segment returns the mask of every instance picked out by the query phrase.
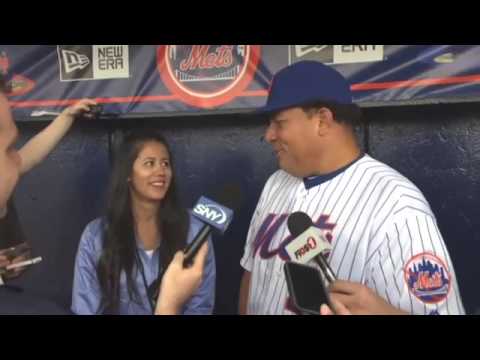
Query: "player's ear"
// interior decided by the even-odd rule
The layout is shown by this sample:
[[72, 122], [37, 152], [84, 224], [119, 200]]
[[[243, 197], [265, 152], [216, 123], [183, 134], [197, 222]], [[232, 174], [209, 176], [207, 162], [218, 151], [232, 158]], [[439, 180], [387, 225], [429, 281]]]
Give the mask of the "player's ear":
[[334, 119], [333, 114], [331, 110], [325, 107], [320, 107], [322, 108], [317, 109], [313, 115], [313, 119], [316, 123], [317, 127], [317, 133], [320, 137], [321, 136], [325, 135], [331, 128], [334, 123]]

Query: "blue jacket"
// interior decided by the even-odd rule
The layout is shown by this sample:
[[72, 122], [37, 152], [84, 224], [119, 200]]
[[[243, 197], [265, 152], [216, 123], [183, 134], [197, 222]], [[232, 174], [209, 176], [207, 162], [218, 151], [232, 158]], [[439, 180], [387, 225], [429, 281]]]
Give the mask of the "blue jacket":
[[[102, 220], [98, 218], [89, 223], [83, 233], [79, 245], [76, 258], [71, 310], [76, 314], [100, 314], [99, 308], [101, 300], [101, 292], [96, 270], [103, 246], [102, 231]], [[192, 298], [185, 304], [182, 313], [188, 315], [204, 315], [211, 314], [214, 308], [215, 292], [215, 278], [216, 274], [215, 261], [212, 242], [209, 237], [209, 248], [202, 282], [199, 288]], [[126, 277], [123, 271], [120, 280], [120, 303], [119, 314], [144, 315], [153, 314], [148, 300], [142, 274], [134, 265], [133, 276], [141, 301], [137, 302], [129, 296], [126, 284]], [[147, 284], [151, 284], [158, 276], [159, 248], [150, 257], [137, 240], [137, 245], [139, 256], [142, 261]], [[202, 223], [191, 215], [189, 232], [187, 242], [191, 242], [196, 234], [200, 231]]]

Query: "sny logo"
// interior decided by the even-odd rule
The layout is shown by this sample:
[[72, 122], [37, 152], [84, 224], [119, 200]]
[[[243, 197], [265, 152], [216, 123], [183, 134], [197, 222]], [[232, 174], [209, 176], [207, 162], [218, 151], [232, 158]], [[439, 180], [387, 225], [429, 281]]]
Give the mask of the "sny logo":
[[199, 203], [201, 204], [197, 204], [193, 211], [197, 214], [220, 225], [224, 224], [227, 219], [227, 216], [225, 212], [219, 206], [212, 204], [203, 204]]
[[191, 214], [203, 222], [209, 224], [215, 228], [222, 233], [226, 231], [230, 223], [233, 218], [233, 212], [232, 210], [217, 203], [207, 198], [202, 196], [197, 202]]

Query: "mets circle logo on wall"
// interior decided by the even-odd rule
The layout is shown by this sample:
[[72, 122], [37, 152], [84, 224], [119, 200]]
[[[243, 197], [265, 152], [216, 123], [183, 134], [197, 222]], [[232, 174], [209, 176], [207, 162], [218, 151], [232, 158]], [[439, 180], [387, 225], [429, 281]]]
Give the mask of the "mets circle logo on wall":
[[169, 90], [187, 104], [202, 108], [210, 108], [226, 104], [245, 90], [254, 77], [260, 57], [260, 45], [160, 45], [157, 50], [157, 67], [163, 81]]

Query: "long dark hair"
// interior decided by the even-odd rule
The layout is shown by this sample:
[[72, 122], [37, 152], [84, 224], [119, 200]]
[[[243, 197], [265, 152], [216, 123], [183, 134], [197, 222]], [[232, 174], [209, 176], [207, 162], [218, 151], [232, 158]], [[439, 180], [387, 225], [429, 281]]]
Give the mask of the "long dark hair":
[[160, 260], [163, 266], [167, 266], [177, 251], [185, 246], [188, 232], [189, 220], [187, 211], [179, 206], [177, 195], [171, 151], [164, 137], [157, 131], [142, 129], [132, 131], [126, 135], [115, 154], [113, 168], [111, 175], [107, 205], [107, 212], [103, 227], [103, 250], [97, 268], [97, 274], [102, 293], [102, 297], [99, 312], [110, 314], [117, 314], [119, 309], [120, 291], [120, 277], [123, 270], [125, 272], [128, 292], [131, 300], [139, 301], [139, 293], [134, 281], [133, 273], [136, 256], [135, 225], [132, 210], [132, 205], [128, 180], [132, 173], [133, 164], [146, 142], [153, 141], [163, 144], [166, 148], [170, 158], [170, 165], [172, 169], [172, 177], [169, 188], [162, 201], [157, 214], [157, 223], [162, 232], [162, 240], [160, 256]]

